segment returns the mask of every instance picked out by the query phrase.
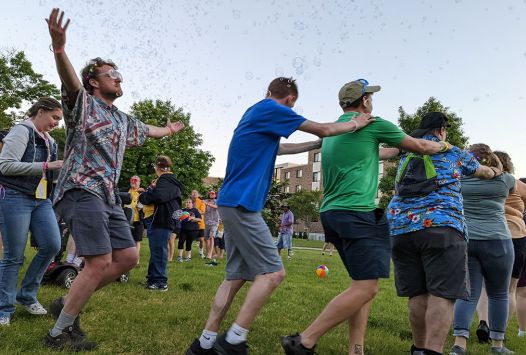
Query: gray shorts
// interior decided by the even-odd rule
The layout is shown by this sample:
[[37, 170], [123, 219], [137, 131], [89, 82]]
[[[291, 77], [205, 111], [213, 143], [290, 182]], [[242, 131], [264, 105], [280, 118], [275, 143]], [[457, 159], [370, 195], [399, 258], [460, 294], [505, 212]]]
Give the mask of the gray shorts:
[[210, 239], [211, 238], [215, 238], [217, 232], [218, 226], [219, 225], [206, 225], [205, 228], [204, 236], [206, 240]]
[[131, 228], [121, 206], [108, 204], [100, 198], [93, 194], [87, 191], [79, 189], [74, 189], [66, 192], [63, 197], [56, 205], [55, 210], [57, 215], [64, 220], [70, 230], [76, 246], [76, 251], [79, 256], [89, 256], [102, 255], [111, 253], [113, 249], [122, 249], [131, 247], [135, 247], [135, 242], [132, 236]]
[[226, 280], [243, 280], [252, 281], [259, 275], [277, 272], [283, 269], [283, 265], [278, 253], [269, 229], [262, 217], [260, 213], [249, 211], [241, 207], [228, 207], [220, 206], [219, 210], [224, 226], [224, 232], [225, 248], [227, 255], [226, 276]]

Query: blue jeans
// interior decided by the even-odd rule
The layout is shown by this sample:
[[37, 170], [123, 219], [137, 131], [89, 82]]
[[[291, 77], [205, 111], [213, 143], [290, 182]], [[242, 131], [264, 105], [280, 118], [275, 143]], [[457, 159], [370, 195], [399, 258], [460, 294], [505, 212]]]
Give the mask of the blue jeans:
[[468, 264], [471, 287], [471, 294], [468, 301], [457, 300], [454, 309], [454, 330], [453, 335], [469, 338], [469, 331], [480, 295], [483, 281], [484, 281], [488, 297], [488, 318], [490, 330], [490, 339], [503, 340], [506, 328], [508, 313], [508, 291], [514, 259], [513, 241], [509, 240], [469, 240], [468, 249]]
[[278, 235], [278, 239], [276, 245], [277, 249], [291, 249], [292, 247], [292, 232], [280, 232]]
[[148, 230], [148, 239], [150, 251], [150, 258], [147, 277], [148, 284], [166, 285], [168, 281], [166, 267], [167, 269], [168, 247], [168, 241], [172, 232], [171, 229], [157, 228], [149, 225]]
[[[43, 275], [60, 248], [60, 234], [58, 225], [50, 199], [38, 200], [28, 195], [6, 187], [4, 196], [0, 197], [0, 229], [2, 236], [4, 248], [4, 255], [0, 263], [0, 316], [10, 317], [15, 311], [15, 300], [24, 305], [29, 305], [37, 302], [37, 295]], [[38, 251], [30, 264], [22, 281], [21, 287], [17, 294], [17, 285], [19, 272], [24, 260], [24, 253], [26, 248], [29, 230], [38, 244]]]

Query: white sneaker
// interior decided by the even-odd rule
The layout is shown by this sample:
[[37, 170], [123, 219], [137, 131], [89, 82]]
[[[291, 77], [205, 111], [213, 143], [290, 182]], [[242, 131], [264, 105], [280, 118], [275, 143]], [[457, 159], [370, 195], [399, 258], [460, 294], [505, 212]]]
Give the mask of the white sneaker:
[[30, 314], [37, 315], [45, 315], [48, 313], [46, 309], [37, 301], [37, 302], [30, 305], [22, 305]]
[[75, 257], [72, 262], [72, 264], [76, 266], [76, 267], [80, 267], [82, 265], [83, 259], [79, 257]]
[[0, 326], [9, 326], [10, 324], [10, 317], [6, 316], [0, 316]]

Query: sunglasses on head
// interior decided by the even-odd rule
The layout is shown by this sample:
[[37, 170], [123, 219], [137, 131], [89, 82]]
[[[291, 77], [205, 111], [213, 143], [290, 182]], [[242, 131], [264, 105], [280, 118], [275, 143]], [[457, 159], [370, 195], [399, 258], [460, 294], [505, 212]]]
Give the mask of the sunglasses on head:
[[354, 81], [361, 83], [363, 85], [362, 90], [362, 97], [365, 93], [365, 91], [367, 87], [369, 84], [369, 82], [365, 79], [358, 79]]

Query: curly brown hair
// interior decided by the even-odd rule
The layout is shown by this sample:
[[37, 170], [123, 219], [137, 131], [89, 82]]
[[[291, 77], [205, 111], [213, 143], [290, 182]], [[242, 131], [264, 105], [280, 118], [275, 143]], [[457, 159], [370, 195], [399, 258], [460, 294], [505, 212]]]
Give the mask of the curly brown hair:
[[494, 154], [498, 157], [501, 162], [503, 167], [503, 171], [512, 174], [514, 173], [514, 166], [511, 160], [511, 157], [506, 152], [500, 151], [494, 151]]
[[468, 149], [475, 157], [480, 164], [490, 167], [496, 167], [500, 169], [502, 165], [498, 157], [494, 153], [488, 145], [481, 143], [471, 145]]
[[105, 65], [110, 65], [113, 69], [117, 70], [118, 68], [116, 64], [110, 60], [105, 60], [99, 57], [96, 58], [91, 59], [82, 70], [81, 73], [82, 82], [83, 86], [89, 94], [93, 94], [93, 88], [89, 82], [91, 78], [92, 79], [96, 77], [99, 73], [99, 68]]

